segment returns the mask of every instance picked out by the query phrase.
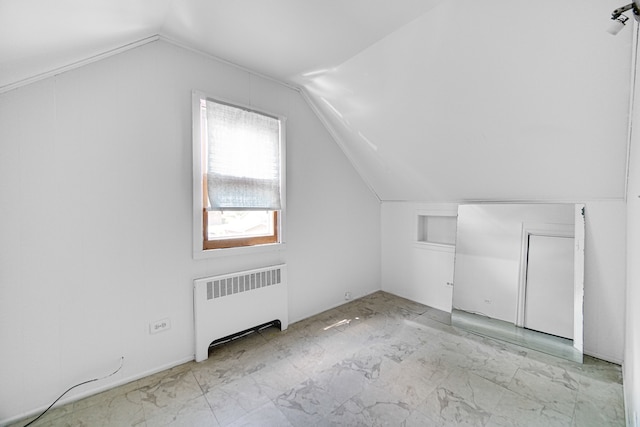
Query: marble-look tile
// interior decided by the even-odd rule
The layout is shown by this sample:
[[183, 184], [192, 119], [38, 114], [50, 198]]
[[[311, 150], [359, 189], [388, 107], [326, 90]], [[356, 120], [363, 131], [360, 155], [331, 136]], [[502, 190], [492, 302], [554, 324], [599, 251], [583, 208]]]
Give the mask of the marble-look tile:
[[233, 422], [252, 411], [272, 400], [266, 395], [252, 376], [246, 376], [233, 383], [218, 387], [208, 392], [205, 396], [214, 414], [220, 425], [225, 426]]
[[625, 426], [625, 415], [621, 385], [615, 384], [616, 387], [607, 386], [603, 386], [601, 395], [594, 389], [590, 389], [587, 393], [579, 392], [577, 397], [574, 421], [574, 426], [600, 426], [604, 425], [611, 426]]
[[[396, 425], [407, 427], [438, 426], [621, 426], [625, 424], [621, 366], [584, 356], [584, 365], [464, 331], [446, 324], [433, 309], [383, 292], [376, 293], [291, 325], [286, 331], [271, 327], [211, 348], [208, 360], [199, 363], [191, 362], [53, 410], [35, 424], [40, 427], [111, 426], [155, 427], [164, 425], [203, 426], [361, 426]], [[29, 419], [12, 425], [22, 427]]]
[[243, 367], [236, 364], [222, 364], [218, 366], [204, 365], [193, 370], [192, 372], [203, 393], [207, 393], [211, 390], [224, 385], [229, 384], [242, 378], [246, 375]]
[[314, 425], [321, 421], [340, 405], [333, 397], [333, 396], [320, 386], [313, 380], [308, 380], [284, 393], [277, 398], [274, 403], [293, 425], [298, 426], [303, 426]]
[[400, 425], [400, 427], [417, 427], [436, 426], [443, 423], [438, 423], [427, 415], [422, 412], [418, 410], [413, 410], [410, 414]]
[[344, 354], [333, 352], [328, 350], [323, 346], [314, 341], [306, 340], [300, 343], [299, 348], [285, 359], [306, 376], [313, 376], [329, 368], [340, 361], [344, 356]]
[[210, 357], [207, 361], [192, 367], [192, 371], [203, 392], [206, 393], [213, 388], [231, 383], [244, 377], [255, 373], [277, 362], [280, 358], [272, 345], [269, 344], [261, 338], [262, 341], [253, 341], [256, 347], [252, 348], [247, 345], [237, 344], [233, 343], [234, 350], [230, 351], [220, 348], [220, 350], [214, 357]]
[[567, 369], [561, 365], [548, 364], [542, 364], [534, 360], [524, 359], [521, 364], [520, 370], [527, 372], [538, 377], [547, 379], [556, 384], [559, 384], [572, 391], [577, 391], [579, 386], [578, 379], [579, 378], [578, 374]]
[[571, 416], [574, 411], [577, 395], [577, 390], [570, 380], [567, 387], [567, 382], [556, 381], [552, 378], [522, 369], [519, 369], [511, 382], [508, 386], [509, 390], [542, 404], [563, 414]]
[[363, 353], [346, 358], [319, 374], [315, 377], [317, 385], [327, 391], [340, 404], [361, 392], [373, 381], [379, 377], [382, 360], [379, 356]]
[[506, 387], [512, 380], [520, 366], [521, 360], [521, 356], [517, 356], [482, 342], [464, 341], [454, 345], [450, 344], [443, 346], [442, 356], [451, 363], [458, 367], [466, 370], [495, 383]]
[[99, 402], [81, 409], [74, 411], [72, 425], [77, 426], [136, 426], [145, 425], [145, 414], [139, 393], [136, 390], [125, 394], [120, 394], [104, 399]]
[[268, 368], [259, 371], [251, 375], [262, 391], [265, 394], [271, 399], [275, 399], [280, 395], [285, 392], [309, 379], [310, 378], [297, 368], [288, 360], [281, 360], [268, 366]]
[[548, 408], [545, 405], [512, 392], [505, 392], [501, 399], [494, 409], [492, 415], [486, 426], [503, 427], [523, 427], [539, 425], [547, 427], [559, 427], [571, 425], [572, 417], [558, 412]]
[[273, 402], [269, 402], [237, 420], [233, 423], [228, 426], [230, 427], [292, 427], [294, 426], [276, 406]]
[[300, 336], [315, 338], [320, 338], [333, 335], [340, 332], [333, 326], [345, 319], [344, 313], [343, 313], [338, 310], [330, 310], [321, 313], [310, 318], [308, 318], [289, 326], [292, 331]]
[[[138, 390], [140, 386], [139, 381], [133, 381], [123, 385], [86, 398], [73, 403], [73, 410], [76, 411], [82, 410], [94, 405], [101, 404], [105, 404], [109, 405], [113, 399], [122, 395], [125, 395], [126, 399], [130, 401], [140, 403], [141, 399], [140, 394]], [[163, 375], [167, 375], [165, 370]]]
[[186, 401], [204, 395], [191, 370], [171, 371], [164, 377], [157, 375], [152, 376], [152, 381], [146, 380], [141, 383], [146, 384], [139, 388], [140, 396], [144, 413], [146, 418], [152, 418], [158, 413], [172, 410], [180, 407]]
[[428, 396], [423, 411], [427, 411], [439, 425], [473, 425], [484, 426], [488, 421], [496, 405], [506, 391], [503, 387], [476, 375], [462, 370], [455, 370]]
[[193, 399], [184, 401], [177, 405], [172, 406], [157, 412], [152, 416], [147, 418], [146, 423], [148, 426], [201, 427], [219, 427], [220, 425], [217, 421], [207, 401], [204, 396], [200, 396]]
[[410, 408], [408, 404], [397, 399], [385, 391], [376, 387], [369, 387], [343, 404], [330, 413], [319, 425], [368, 426], [386, 426], [401, 425], [409, 416], [411, 412]]
[[405, 361], [400, 364], [390, 361], [383, 362], [381, 366], [381, 372], [379, 377], [374, 383], [375, 386], [384, 390], [406, 403], [412, 408], [418, 408], [423, 406], [427, 398], [450, 373], [447, 367], [443, 365], [441, 360], [436, 361], [430, 358], [422, 359], [424, 358], [415, 357]]

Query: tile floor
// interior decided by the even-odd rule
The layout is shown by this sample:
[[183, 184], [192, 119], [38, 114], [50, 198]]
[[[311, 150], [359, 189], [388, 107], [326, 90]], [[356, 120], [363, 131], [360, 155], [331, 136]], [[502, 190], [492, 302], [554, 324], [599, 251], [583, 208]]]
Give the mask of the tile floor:
[[[270, 328], [212, 349], [208, 360], [201, 363], [191, 362], [53, 410], [35, 424], [41, 426], [438, 426], [624, 426], [621, 370], [619, 366], [587, 357], [583, 365], [468, 333], [437, 321], [440, 313], [423, 305], [382, 292], [377, 293], [291, 325], [287, 331]], [[28, 420], [14, 425], [23, 426]]]

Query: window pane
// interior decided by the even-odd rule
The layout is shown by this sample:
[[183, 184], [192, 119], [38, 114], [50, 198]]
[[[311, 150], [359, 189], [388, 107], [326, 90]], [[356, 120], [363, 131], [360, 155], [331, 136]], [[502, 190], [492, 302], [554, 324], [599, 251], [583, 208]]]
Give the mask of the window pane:
[[208, 240], [251, 237], [266, 236], [270, 236], [274, 234], [274, 211], [210, 211], [208, 214]]

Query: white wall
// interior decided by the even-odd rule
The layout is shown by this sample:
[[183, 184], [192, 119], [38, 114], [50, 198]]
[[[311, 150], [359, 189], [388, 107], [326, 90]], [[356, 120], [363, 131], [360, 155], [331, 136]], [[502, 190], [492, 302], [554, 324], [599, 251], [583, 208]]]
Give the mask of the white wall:
[[624, 350], [626, 262], [626, 209], [624, 201], [586, 202], [585, 229], [584, 340], [584, 350], [586, 354], [617, 363], [622, 363]]
[[[380, 205], [297, 92], [247, 72], [163, 42], [156, 42], [0, 95], [0, 337], [2, 360], [0, 367], [0, 423], [45, 407], [70, 385], [113, 371], [124, 355], [124, 368], [114, 377], [70, 393], [82, 395], [193, 359], [192, 280], [202, 276], [284, 262], [289, 264], [290, 321], [298, 320], [343, 302], [345, 290], [356, 297], [379, 289], [380, 229]], [[287, 246], [286, 251], [197, 261], [192, 259], [191, 188], [191, 92], [193, 88], [287, 116]], [[172, 329], [155, 335], [148, 334], [148, 322], [170, 317]]]
[[[620, 364], [623, 359], [624, 331], [625, 281], [625, 230], [626, 210], [624, 201], [586, 201], [584, 327], [584, 351], [588, 354]], [[453, 259], [441, 263], [415, 244], [414, 221], [418, 211], [427, 210], [432, 206], [439, 210], [441, 204], [398, 202], [382, 202], [382, 289], [447, 311], [451, 310], [451, 291], [445, 296], [446, 282], [443, 278], [453, 274]]]
[[417, 242], [418, 231], [417, 224], [419, 214], [438, 214], [457, 215], [457, 204], [428, 204], [397, 202], [384, 202], [381, 209], [382, 233], [382, 289], [386, 291], [451, 313], [452, 287], [448, 284], [453, 282], [454, 262], [454, 248], [432, 246]]
[[564, 224], [573, 230], [574, 220], [574, 206], [570, 204], [499, 204], [484, 204], [480, 205], [461, 205], [459, 209], [454, 280], [454, 291], [453, 308], [480, 314], [515, 324], [520, 272], [523, 223], [530, 228], [543, 223]]

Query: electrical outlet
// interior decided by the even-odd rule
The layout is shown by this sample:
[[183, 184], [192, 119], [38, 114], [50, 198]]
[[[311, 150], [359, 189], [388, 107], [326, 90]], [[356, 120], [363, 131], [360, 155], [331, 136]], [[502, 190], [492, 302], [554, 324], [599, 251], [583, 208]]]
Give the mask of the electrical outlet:
[[154, 322], [149, 323], [149, 328], [150, 334], [154, 334], [163, 331], [170, 329], [171, 327], [170, 319], [169, 318], [165, 318]]
[[345, 292], [344, 298], [346, 299], [344, 300], [351, 300], [352, 297], [351, 292]]

